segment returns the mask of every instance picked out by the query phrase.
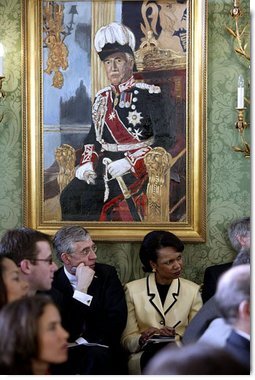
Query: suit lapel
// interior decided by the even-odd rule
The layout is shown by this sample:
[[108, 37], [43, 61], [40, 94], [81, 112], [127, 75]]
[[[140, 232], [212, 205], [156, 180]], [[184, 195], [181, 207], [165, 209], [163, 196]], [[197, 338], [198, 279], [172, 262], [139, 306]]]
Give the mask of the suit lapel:
[[58, 288], [65, 294], [69, 296], [72, 296], [74, 291], [71, 284], [64, 271], [64, 266], [59, 269], [59, 273], [57, 272], [56, 272], [58, 275], [56, 279], [57, 287]]
[[169, 288], [164, 305], [164, 314], [166, 315], [169, 311], [174, 305], [177, 302], [180, 290], [180, 280], [179, 278], [173, 280], [172, 283]]
[[156, 284], [155, 278], [155, 274], [153, 273], [147, 277], [147, 292], [149, 299], [149, 301], [152, 305], [162, 317], [164, 319], [165, 319], [165, 315], [169, 312], [176, 302], [177, 302], [180, 290], [180, 280], [178, 279], [173, 280], [172, 284], [169, 288], [167, 296], [163, 307], [160, 299]]
[[159, 295], [156, 284], [155, 279], [155, 275], [156, 274], [152, 273], [147, 277], [147, 292], [149, 299], [149, 301], [152, 305], [157, 311], [161, 316], [164, 320], [164, 313]]

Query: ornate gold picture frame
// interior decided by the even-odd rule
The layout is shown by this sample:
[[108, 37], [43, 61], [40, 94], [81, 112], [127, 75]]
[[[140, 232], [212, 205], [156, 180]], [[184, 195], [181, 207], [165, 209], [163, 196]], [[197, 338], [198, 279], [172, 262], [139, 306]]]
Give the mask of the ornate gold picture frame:
[[[22, 23], [23, 47], [23, 141], [24, 183], [23, 191], [24, 209], [24, 224], [51, 234], [65, 224], [83, 224], [96, 241], [140, 241], [147, 232], [156, 229], [169, 230], [178, 235], [183, 241], [202, 242], [206, 240], [206, 167], [207, 31], [207, 1], [202, 0], [174, 1], [64, 1], [23, 0], [23, 19]], [[175, 139], [170, 150], [160, 146], [153, 147], [142, 159], [146, 172], [146, 179], [143, 183], [143, 193], [132, 193], [125, 182], [125, 176], [115, 177], [122, 192], [110, 210], [104, 205], [105, 214], [97, 219], [63, 219], [59, 197], [74, 178], [82, 156], [83, 141], [91, 127], [91, 110], [96, 94], [109, 85], [103, 66], [94, 48], [94, 36], [101, 27], [115, 21], [126, 25], [135, 35], [136, 45], [134, 51], [135, 62], [134, 77], [138, 89], [142, 88], [152, 92], [159, 88], [172, 119]], [[134, 108], [126, 119], [131, 120], [131, 127], [136, 127], [145, 115]], [[130, 201], [133, 207], [140, 207], [137, 218], [126, 217], [130, 212]], [[139, 129], [135, 136], [139, 141]], [[130, 119], [136, 115], [136, 122]], [[133, 144], [126, 149], [133, 149]]]

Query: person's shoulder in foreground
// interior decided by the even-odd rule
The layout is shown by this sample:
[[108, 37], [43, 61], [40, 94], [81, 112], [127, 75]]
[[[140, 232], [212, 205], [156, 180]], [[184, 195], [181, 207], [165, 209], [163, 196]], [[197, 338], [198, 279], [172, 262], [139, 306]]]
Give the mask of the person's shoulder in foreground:
[[174, 347], [170, 345], [163, 349], [151, 360], [143, 371], [143, 375], [245, 375], [249, 374], [246, 368], [241, 364], [228, 352], [223, 348], [213, 346], [200, 342], [198, 343], [192, 344], [182, 347]]

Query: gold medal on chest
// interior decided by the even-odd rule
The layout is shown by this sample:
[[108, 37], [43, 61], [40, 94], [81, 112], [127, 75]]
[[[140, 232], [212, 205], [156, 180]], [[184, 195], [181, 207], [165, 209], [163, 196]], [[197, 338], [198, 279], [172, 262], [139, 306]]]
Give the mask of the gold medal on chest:
[[118, 103], [119, 99], [119, 97], [117, 93], [114, 100], [114, 107], [116, 107]]

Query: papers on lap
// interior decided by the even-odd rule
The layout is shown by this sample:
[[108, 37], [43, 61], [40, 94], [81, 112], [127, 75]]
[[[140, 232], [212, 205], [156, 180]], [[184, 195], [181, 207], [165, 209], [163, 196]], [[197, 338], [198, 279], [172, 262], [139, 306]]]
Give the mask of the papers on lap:
[[155, 343], [159, 342], [163, 343], [161, 342], [175, 342], [175, 336], [156, 335], [151, 336], [148, 340], [148, 342], [155, 342]]
[[168, 343], [175, 342], [175, 336], [156, 335], [155, 335], [152, 335], [146, 342], [143, 346], [142, 349], [144, 349], [148, 344], [153, 343]]
[[83, 337], [79, 337], [76, 341], [72, 343], [68, 343], [68, 347], [70, 348], [71, 347], [75, 347], [78, 345], [95, 346], [99, 346], [102, 347], [109, 348], [109, 346], [97, 343], [89, 342], [85, 339]]

